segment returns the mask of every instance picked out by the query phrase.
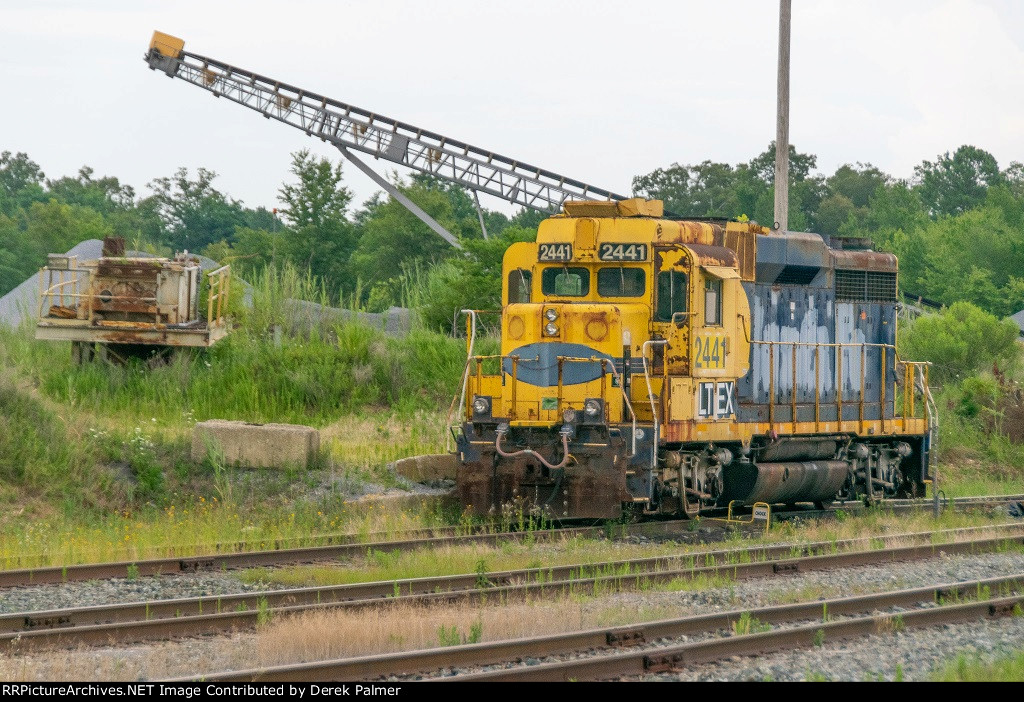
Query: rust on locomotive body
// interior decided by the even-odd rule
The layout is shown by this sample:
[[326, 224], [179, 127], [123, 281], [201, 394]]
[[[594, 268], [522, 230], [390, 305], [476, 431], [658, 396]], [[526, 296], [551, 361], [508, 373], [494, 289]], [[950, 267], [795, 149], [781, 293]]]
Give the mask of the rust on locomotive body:
[[661, 202], [635, 199], [621, 202], [567, 203], [564, 212], [541, 222], [536, 242], [513, 244], [504, 255], [501, 353], [498, 357], [477, 357], [471, 348], [461, 393], [457, 439], [459, 497], [466, 508], [480, 515], [516, 506], [561, 519], [603, 518], [627, 513], [691, 515], [732, 502], [809, 502], [920, 495], [929, 476], [930, 446], [934, 425], [926, 364], [901, 360], [896, 353], [896, 259], [889, 254], [831, 247], [817, 234], [773, 232], [752, 222], [665, 218]]

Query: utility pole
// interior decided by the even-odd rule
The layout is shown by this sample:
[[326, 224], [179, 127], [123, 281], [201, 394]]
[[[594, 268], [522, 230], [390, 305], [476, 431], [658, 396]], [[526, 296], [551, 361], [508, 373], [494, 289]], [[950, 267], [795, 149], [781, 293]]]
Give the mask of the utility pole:
[[779, 44], [778, 48], [777, 123], [775, 178], [775, 214], [774, 230], [784, 233], [788, 228], [789, 190], [789, 113], [790, 91], [790, 32], [792, 0], [780, 0]]

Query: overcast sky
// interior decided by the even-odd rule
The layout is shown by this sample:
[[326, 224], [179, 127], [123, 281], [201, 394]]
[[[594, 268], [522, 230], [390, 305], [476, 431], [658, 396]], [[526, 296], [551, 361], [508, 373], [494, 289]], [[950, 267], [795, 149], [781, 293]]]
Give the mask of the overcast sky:
[[[629, 192], [632, 177], [675, 162], [747, 161], [774, 139], [778, 4], [775, 0], [636, 2], [361, 0], [268, 2], [101, 0], [0, 0], [0, 150], [25, 151], [52, 177], [71, 174], [87, 163], [100, 175], [116, 175], [146, 194], [145, 183], [180, 166], [209, 168], [219, 173], [218, 187], [249, 205], [273, 207], [292, 152], [305, 147], [336, 160], [330, 146], [190, 85], [148, 70], [142, 59], [154, 28], [184, 38], [187, 49], [618, 192]], [[817, 154], [819, 170], [830, 173], [842, 163], [869, 162], [898, 177], [911, 178], [914, 165], [967, 142], [992, 152], [1002, 167], [1024, 159], [1024, 3], [1017, 0], [795, 0], [793, 11], [791, 140], [800, 151]], [[346, 166], [346, 180], [361, 202], [377, 188], [361, 174]], [[488, 197], [486, 206], [506, 209]]]

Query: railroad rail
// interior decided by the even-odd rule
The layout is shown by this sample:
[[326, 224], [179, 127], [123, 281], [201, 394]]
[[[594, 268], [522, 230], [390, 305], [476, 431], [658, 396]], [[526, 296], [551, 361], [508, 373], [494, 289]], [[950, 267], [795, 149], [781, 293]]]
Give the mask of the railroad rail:
[[[758, 633], [710, 639], [691, 643], [663, 645], [641, 650], [499, 670], [445, 677], [445, 681], [560, 681], [618, 678], [673, 671], [691, 665], [713, 662], [736, 656], [748, 656], [795, 648], [808, 648], [825, 642], [946, 624], [1014, 616], [1024, 604], [1019, 582], [1013, 588], [1018, 592], [1010, 596], [964, 603], [917, 609], [898, 613], [861, 616], [838, 621], [820, 621], [820, 615], [826, 608], [845, 608], [844, 600], [823, 601], [812, 604], [820, 606], [818, 623]], [[927, 604], [929, 591], [934, 596], [939, 588], [922, 588], [919, 597]], [[765, 611], [751, 616], [771, 615]], [[894, 598], [902, 593], [885, 593]]]
[[[0, 643], [17, 640], [22, 647], [100, 645], [216, 633], [254, 626], [267, 617], [322, 610], [413, 603], [420, 605], [508, 601], [534, 596], [589, 594], [614, 588], [624, 589], [705, 576], [724, 576], [736, 579], [794, 574], [807, 571], [933, 558], [937, 556], [988, 552], [1015, 545], [1024, 547], [1024, 523], [991, 527], [977, 527], [797, 545], [789, 544], [671, 555], [592, 564], [578, 564], [519, 570], [361, 583], [209, 597], [188, 598], [30, 612], [19, 612], [0, 615]], [[991, 532], [983, 538], [936, 544], [935, 539], [968, 537], [984, 530]], [[911, 539], [928, 541], [917, 545], [890, 546]]]
[[[967, 599], [994, 592], [1000, 599], [979, 602], [983, 607], [1006, 599], [1001, 596], [1024, 591], [1024, 572], [1002, 577], [942, 584], [842, 598], [822, 599], [783, 605], [699, 615], [553, 635], [269, 667], [204, 675], [203, 679], [211, 682], [349, 680], [371, 680], [390, 676], [423, 674], [454, 667], [509, 666], [521, 661], [590, 651], [595, 662], [585, 658], [583, 671], [570, 668], [575, 661], [508, 668], [443, 678], [447, 680], [548, 680], [581, 679], [606, 675], [599, 662], [627, 648], [646, 646], [662, 639], [711, 634], [732, 629], [746, 617], [768, 625], [805, 621], [823, 622], [810, 627], [816, 637], [828, 618], [860, 614], [897, 607], [909, 607]], [[713, 639], [696, 644], [689, 657], [668, 660], [672, 665], [707, 661], [695, 658], [694, 650], [714, 652], [718, 657], [766, 651], [788, 637], [800, 642], [801, 636], [787, 633], [798, 629], [777, 631], [759, 641], [747, 635]], [[634, 651], [644, 666], [648, 660], [662, 666], [665, 654]], [[838, 621], [822, 636], [828, 640], [836, 637]], [[632, 656], [626, 656], [631, 665], [637, 662]], [[623, 675], [637, 672], [627, 668]], [[613, 665], [623, 665], [617, 658]], [[880, 623], [888, 618], [876, 617]], [[645, 667], [640, 673], [653, 671]]]
[[[225, 570], [341, 560], [364, 554], [367, 550], [398, 551], [458, 544], [483, 543], [530, 538], [615, 535], [663, 535], [683, 532], [693, 523], [688, 520], [668, 520], [606, 527], [564, 527], [529, 531], [493, 532], [458, 534], [459, 527], [442, 527], [407, 531], [411, 538], [386, 541], [360, 541], [358, 535], [325, 535], [323, 545], [288, 548], [285, 540], [274, 540], [272, 550], [220, 552], [221, 548], [229, 549], [240, 542], [214, 545], [214, 552], [208, 554], [151, 559], [10, 569], [0, 569], [0, 588], [105, 579], [155, 576], [216, 570]], [[943, 501], [944, 506], [956, 508], [1024, 502], [1024, 494], [954, 498]], [[848, 502], [823, 510], [796, 509], [772, 514], [773, 518], [786, 519], [797, 517], [810, 519], [835, 514], [837, 510], [858, 511], [865, 507], [860, 503]], [[932, 502], [919, 500], [889, 500], [880, 504], [881, 509], [908, 511], [930, 508]]]
[[[272, 537], [231, 541], [184, 544], [164, 547], [154, 547], [147, 549], [149, 553], [158, 552], [168, 553], [168, 557], [185, 557], [200, 554], [215, 554], [254, 551], [267, 551], [326, 545], [384, 542], [388, 540], [432, 538], [451, 536], [463, 536], [481, 533], [498, 533], [498, 529], [491, 531], [485, 526], [468, 528], [464, 526], [440, 526], [411, 529], [362, 533], [334, 532], [291, 537]], [[1, 558], [2, 564], [0, 571], [18, 569], [26, 570], [34, 568], [59, 567], [78, 564], [53, 564], [50, 555], [45, 553], [35, 553], [8, 556]]]
[[[389, 551], [411, 551], [417, 549], [469, 544], [483, 544], [532, 538], [539, 539], [564, 538], [576, 536], [599, 536], [607, 533], [603, 527], [577, 527], [565, 529], [549, 529], [529, 531], [484, 533], [370, 542], [353, 542], [272, 550], [245, 551], [233, 553], [213, 553], [190, 556], [6, 570], [0, 570], [0, 587], [27, 586], [99, 579], [132, 578], [175, 574], [316, 562], [345, 560], [366, 554], [368, 550]], [[679, 522], [653, 523], [661, 526], [629, 525], [632, 529], [666, 529]]]

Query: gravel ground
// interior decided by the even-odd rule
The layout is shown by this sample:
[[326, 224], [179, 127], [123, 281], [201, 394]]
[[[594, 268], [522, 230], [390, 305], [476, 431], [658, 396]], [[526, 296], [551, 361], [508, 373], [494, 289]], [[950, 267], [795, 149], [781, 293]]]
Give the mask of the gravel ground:
[[831, 644], [826, 641], [822, 646], [810, 649], [772, 654], [755, 658], [736, 657], [718, 664], [697, 666], [678, 673], [643, 677], [645, 681], [780, 681], [830, 680], [835, 681], [894, 680], [901, 679], [906, 681], [927, 680], [935, 669], [962, 653], [971, 659], [976, 657], [988, 661], [1021, 649], [1024, 645], [1024, 617], [1005, 618], [900, 632], [887, 636], [874, 636]]
[[168, 576], [141, 577], [135, 580], [121, 579], [88, 581], [3, 589], [0, 593], [0, 613], [31, 611], [166, 599], [222, 595], [284, 588], [284, 586], [243, 583], [234, 573], [197, 573]]

